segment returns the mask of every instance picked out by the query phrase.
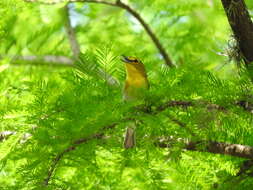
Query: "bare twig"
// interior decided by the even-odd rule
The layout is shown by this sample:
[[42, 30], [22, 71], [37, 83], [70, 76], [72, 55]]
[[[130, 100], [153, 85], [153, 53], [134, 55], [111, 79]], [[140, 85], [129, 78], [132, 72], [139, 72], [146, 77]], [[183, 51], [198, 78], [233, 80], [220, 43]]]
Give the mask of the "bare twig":
[[74, 61], [70, 58], [65, 56], [47, 55], [41, 56], [37, 55], [23, 56], [18, 55], [14, 56], [5, 55], [7, 56], [0, 56], [2, 57], [6, 57], [11, 59], [10, 63], [18, 65], [21, 64], [42, 65], [46, 65], [59, 66], [63, 66], [74, 67]]
[[[4, 131], [0, 132], [0, 142], [7, 140], [10, 136], [18, 134], [17, 132], [13, 131]], [[24, 133], [20, 138], [19, 142], [21, 143], [25, 143], [29, 138], [29, 137], [33, 136], [29, 133]]]
[[[43, 56], [37, 55], [24, 56], [18, 55], [13, 56], [7, 55], [0, 55], [0, 59], [6, 57], [10, 59], [10, 63], [17, 66], [20, 65], [33, 65], [40, 66], [44, 65], [55, 66], [73, 67], [76, 68], [75, 60], [73, 60], [73, 58], [66, 57], [66, 56], [46, 55]], [[98, 77], [104, 79], [107, 83], [108, 85], [113, 86], [118, 86], [119, 84], [118, 80], [116, 79], [112, 76], [107, 73], [105, 75], [105, 71], [101, 68], [97, 68], [97, 73]]]
[[8, 139], [9, 137], [17, 133], [14, 131], [3, 131], [1, 132], [0, 133], [0, 142], [1, 142]]
[[76, 38], [75, 32], [72, 26], [71, 25], [70, 17], [69, 12], [69, 4], [66, 4], [64, 8], [65, 18], [65, 27], [67, 34], [70, 44], [73, 54], [75, 58], [79, 58], [78, 57], [80, 53], [80, 47], [78, 42]]
[[174, 67], [174, 65], [171, 60], [166, 51], [157, 37], [154, 33], [149, 26], [140, 15], [140, 14], [133, 9], [131, 7], [124, 3], [120, 1], [119, 0], [116, 4], [120, 7], [124, 9], [129, 12], [132, 16], [136, 18], [146, 31], [159, 51], [163, 58], [166, 64], [171, 67]]
[[[130, 14], [136, 19], [138, 20], [138, 21], [143, 27], [149, 36], [152, 40], [158, 50], [162, 56], [166, 64], [170, 67], [174, 67], [174, 65], [171, 59], [167, 53], [163, 46], [155, 34], [151, 29], [149, 26], [140, 15], [138, 12], [133, 9], [128, 5], [118, 0], [116, 2], [112, 2], [101, 0], [71, 0], [68, 2], [77, 2], [92, 3], [103, 4], [107, 5], [121, 8], [125, 10]], [[34, 0], [25, 0], [27, 2], [31, 2], [44, 3], [46, 2]], [[54, 1], [45, 4], [54, 4], [59, 3], [64, 1]]]

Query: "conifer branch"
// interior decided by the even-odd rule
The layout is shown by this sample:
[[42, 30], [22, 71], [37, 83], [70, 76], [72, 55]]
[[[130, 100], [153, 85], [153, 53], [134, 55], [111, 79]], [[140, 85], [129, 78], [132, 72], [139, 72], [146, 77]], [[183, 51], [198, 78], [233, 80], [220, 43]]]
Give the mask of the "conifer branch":
[[[244, 145], [238, 144], [233, 144], [221, 142], [213, 141], [208, 141], [202, 140], [194, 142], [195, 141], [188, 141], [188, 143], [186, 139], [183, 140], [185, 140], [184, 147], [186, 150], [203, 152], [207, 152], [216, 154], [220, 154], [233, 156], [242, 158], [253, 159], [253, 146]], [[171, 139], [167, 139], [165, 140], [163, 139], [155, 143], [158, 146], [162, 148], [166, 148], [171, 147], [171, 145], [173, 141]]]
[[[252, 146], [236, 144], [224, 143], [225, 142], [209, 141], [201, 140], [194, 142], [196, 141], [188, 141], [187, 139], [183, 139], [177, 140], [176, 138], [176, 141], [179, 141], [184, 143], [184, 149], [192, 151], [204, 152], [208, 152], [210, 153], [227, 155], [244, 158], [253, 159], [253, 148]], [[77, 140], [70, 146], [64, 150], [55, 157], [52, 162], [47, 176], [44, 180], [44, 185], [47, 186], [59, 162], [63, 157], [65, 154], [70, 152], [76, 149], [77, 146], [87, 143], [92, 140], [99, 139], [103, 139], [106, 131], [107, 130], [115, 128], [120, 122], [116, 122], [104, 127], [100, 130], [101, 132], [88, 136], [90, 137], [82, 138]], [[166, 138], [161, 138], [153, 143], [157, 146], [161, 148], [168, 148], [172, 146], [175, 141], [174, 139], [170, 137]], [[125, 121], [130, 119], [134, 120], [130, 118], [126, 118], [121, 121]], [[176, 122], [181, 126], [183, 124], [179, 124], [177, 120]], [[185, 125], [182, 126], [185, 127]]]
[[[142, 26], [153, 42], [161, 55], [163, 58], [165, 63], [170, 67], [174, 67], [174, 65], [170, 57], [163, 46], [158, 38], [149, 26], [140, 15], [140, 14], [128, 5], [118, 0], [116, 2], [112, 2], [101, 0], [70, 0], [67, 2], [76, 2], [93, 3], [102, 4], [117, 7], [121, 8], [125, 10], [135, 18]], [[32, 0], [24, 0], [27, 2], [34, 2], [48, 4], [55, 4], [60, 3], [65, 1], [53, 1], [48, 3], [42, 2], [44, 1]]]
[[[76, 149], [76, 147], [82, 144], [84, 144], [92, 140], [97, 139], [103, 139], [104, 136], [107, 130], [112, 129], [113, 129], [119, 124], [122, 122], [128, 121], [130, 120], [132, 121], [137, 119], [134, 118], [123, 118], [123, 119], [117, 122], [115, 122], [107, 126], [101, 128], [99, 133], [96, 133], [88, 137], [79, 139], [74, 142], [73, 145], [69, 146], [55, 157], [52, 162], [47, 176], [44, 180], [44, 185], [47, 186], [59, 162], [63, 157], [65, 154]], [[148, 113], [155, 115], [163, 111], [169, 107], [173, 106], [173, 107], [177, 106], [181, 107], [180, 106], [186, 107], [184, 106], [190, 106], [194, 105], [190, 102], [184, 101], [172, 101], [165, 103], [165, 106], [161, 107], [163, 106], [158, 107], [156, 111], [150, 112]], [[170, 118], [172, 121], [188, 131], [192, 136], [196, 136], [195, 135], [185, 124], [174, 118], [170, 116]], [[161, 144], [157, 144], [162, 147], [163, 144], [166, 144], [163, 142], [158, 142]]]
[[[253, 147], [245, 145], [233, 144], [225, 143], [221, 142], [200, 140], [198, 141], [187, 141], [187, 139], [180, 139], [180, 142], [184, 142], [184, 148], [187, 150], [212, 153], [219, 154], [224, 154], [239, 157], [253, 159]], [[51, 178], [53, 176], [59, 162], [63, 159], [64, 155], [70, 152], [75, 150], [78, 146], [89, 142], [96, 139], [103, 139], [107, 130], [113, 129], [122, 122], [137, 120], [134, 118], [123, 118], [123, 119], [101, 128], [98, 133], [96, 133], [84, 138], [81, 138], [73, 142], [69, 147], [65, 148], [62, 152], [58, 153], [52, 161], [46, 177], [43, 181], [43, 185], [48, 186]], [[187, 101], [170, 101], [165, 103], [161, 106], [159, 106], [153, 111], [147, 113], [155, 115], [166, 110], [167, 108], [172, 107], [185, 107], [194, 106], [194, 103]], [[166, 138], [160, 138], [154, 142], [156, 146], [163, 148], [167, 148], [172, 146], [174, 140], [170, 137]], [[195, 133], [183, 123], [177, 119], [171, 116], [168, 116], [172, 121], [188, 131], [193, 137], [197, 137]], [[214, 104], [207, 105], [207, 109], [213, 109], [224, 110], [224, 108]], [[14, 134], [12, 131], [12, 135]]]
[[224, 112], [226, 112], [227, 111], [225, 107], [215, 104], [202, 100], [194, 101], [174, 100], [170, 100], [170, 101], [163, 103], [154, 110], [153, 113], [161, 112], [165, 110], [170, 107], [179, 107], [186, 108], [196, 106], [205, 106], [208, 111], [214, 110], [218, 110]]
[[[74, 141], [72, 145], [68, 147], [60, 153], [54, 158], [52, 162], [49, 170], [48, 171], [47, 177], [45, 178], [43, 184], [46, 186], [48, 186], [50, 180], [53, 174], [54, 173], [59, 162], [63, 157], [66, 153], [70, 152], [76, 149], [77, 146], [84, 144], [92, 140], [98, 139], [102, 139], [103, 138], [106, 131], [107, 130], [115, 128], [117, 124], [121, 123], [120, 122], [116, 122], [109, 125], [102, 127], [101, 132], [93, 134], [85, 138], [81, 138], [75, 141]], [[131, 118], [130, 118], [126, 118], [121, 121], [132, 120]]]

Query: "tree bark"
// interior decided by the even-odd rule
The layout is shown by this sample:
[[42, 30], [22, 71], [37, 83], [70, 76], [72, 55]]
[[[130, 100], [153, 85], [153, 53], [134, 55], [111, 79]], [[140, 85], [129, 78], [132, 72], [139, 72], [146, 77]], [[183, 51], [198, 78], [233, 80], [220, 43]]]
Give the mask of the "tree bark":
[[[232, 144], [228, 143], [211, 141], [207, 141], [201, 140], [202, 141], [193, 142], [195, 141], [184, 142], [184, 149], [192, 151], [207, 152], [217, 154], [227, 155], [244, 158], [251, 159], [253, 159], [253, 148], [252, 146], [236, 144]], [[172, 141], [175, 139], [168, 139], [164, 140], [159, 140], [161, 141], [154, 143], [158, 146], [162, 148], [166, 148], [171, 147]], [[186, 139], [182, 139], [180, 140], [184, 140]]]
[[252, 22], [244, 0], [221, 0], [223, 6], [227, 16], [230, 25], [236, 40], [238, 44], [244, 61], [247, 67], [249, 63], [253, 62], [253, 24]]

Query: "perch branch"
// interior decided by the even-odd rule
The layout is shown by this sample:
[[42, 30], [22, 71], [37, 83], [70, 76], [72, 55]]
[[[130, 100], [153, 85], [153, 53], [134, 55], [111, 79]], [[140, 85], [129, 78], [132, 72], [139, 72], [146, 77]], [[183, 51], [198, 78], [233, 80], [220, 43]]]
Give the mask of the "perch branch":
[[[110, 125], [106, 126], [101, 129], [99, 133], [96, 133], [88, 137], [77, 140], [72, 145], [68, 147], [60, 153], [54, 158], [52, 162], [47, 176], [44, 180], [44, 185], [47, 186], [59, 162], [63, 157], [65, 154], [70, 152], [71, 151], [75, 150], [77, 146], [88, 142], [88, 141], [96, 139], [101, 139], [103, 138], [105, 133], [108, 129], [112, 129], [116, 127], [119, 123], [126, 121], [132, 120], [136, 120], [132, 118], [123, 118], [123, 119]], [[169, 101], [171, 102], [166, 102], [164, 105], [166, 106], [160, 106], [155, 109], [156, 110], [147, 113], [155, 115], [165, 110], [170, 107], [176, 107], [174, 106], [182, 107], [193, 106], [193, 103], [192, 103], [188, 101]], [[174, 118], [170, 117], [170, 118], [173, 122], [177, 124], [181, 127], [187, 130], [191, 133], [192, 136], [196, 136], [195, 135], [185, 124]], [[216, 105], [214, 106], [217, 108], [220, 106]], [[213, 107], [213, 104], [209, 104], [212, 105]], [[208, 110], [208, 105], [207, 108]]]

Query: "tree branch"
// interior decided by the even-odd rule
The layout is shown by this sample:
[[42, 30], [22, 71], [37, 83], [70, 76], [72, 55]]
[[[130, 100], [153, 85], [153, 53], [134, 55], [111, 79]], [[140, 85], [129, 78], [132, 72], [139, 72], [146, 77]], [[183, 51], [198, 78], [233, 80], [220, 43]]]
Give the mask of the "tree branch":
[[80, 53], [80, 47], [78, 42], [76, 38], [75, 32], [72, 26], [71, 27], [71, 22], [69, 12], [69, 4], [66, 4], [64, 7], [64, 13], [65, 27], [67, 34], [69, 40], [73, 55], [75, 58], [79, 58], [78, 57]]
[[9, 137], [17, 133], [14, 131], [3, 131], [1, 132], [0, 133], [0, 142], [1, 142], [8, 139]]
[[[29, 64], [30, 65], [34, 65], [38, 66], [38, 65], [42, 66], [44, 65], [66, 67], [66, 66], [69, 67], [77, 68], [76, 64], [73, 64], [76, 62], [73, 59], [65, 56], [47, 55], [42, 56], [40, 55], [35, 55], [25, 56], [17, 55], [13, 56], [7, 55], [0, 55], [0, 59], [2, 59], [6, 57], [10, 59], [10, 63], [13, 65], [25, 65]], [[105, 72], [102, 68], [98, 67], [96, 73], [97, 71], [97, 77], [98, 77], [105, 80], [109, 86], [118, 86], [119, 84], [118, 80], [116, 79], [112, 76]]]
[[[147, 33], [153, 42], [163, 58], [166, 64], [170, 67], [174, 67], [174, 65], [171, 59], [167, 53], [163, 46], [155, 34], [151, 29], [149, 26], [140, 15], [140, 14], [133, 9], [128, 5], [118, 0], [115, 2], [110, 2], [102, 0], [71, 0], [68, 2], [76, 2], [93, 3], [102, 4], [117, 7], [121, 8], [125, 10], [135, 18], [140, 23]], [[45, 3], [45, 2], [34, 0], [25, 0], [26, 2], [30, 2]], [[54, 1], [45, 4], [54, 4], [59, 3], [64, 1]]]
[[[179, 139], [181, 140], [176, 139], [176, 141], [184, 142], [184, 148], [187, 150], [203, 152], [207, 152], [217, 154], [224, 154], [239, 157], [251, 159], [253, 158], [253, 147], [251, 146], [225, 143], [221, 142], [200, 140], [201, 141], [187, 141], [187, 139]], [[106, 131], [113, 129], [122, 122], [137, 120], [134, 118], [124, 118], [111, 124], [103, 127], [96, 133], [84, 138], [81, 138], [73, 142], [70, 146], [66, 148], [61, 152], [56, 155], [51, 164], [46, 177], [43, 181], [43, 185], [48, 186], [50, 180], [56, 169], [58, 164], [64, 156], [65, 154], [70, 152], [76, 149], [80, 145], [87, 143], [92, 140], [99, 139], [104, 139]], [[154, 115], [158, 114], [164, 111], [170, 107], [182, 107], [186, 108], [190, 106], [199, 105], [188, 101], [169, 101], [155, 108], [155, 110], [147, 112], [148, 113]], [[172, 137], [168, 137], [166, 138], [160, 138], [153, 143], [160, 148], [167, 148], [172, 146], [175, 141]], [[196, 134], [187, 126], [176, 118], [169, 116], [172, 122], [176, 123], [178, 125], [182, 128], [188, 131], [192, 136], [192, 137], [196, 138]], [[206, 110], [213, 109], [219, 110], [224, 112], [224, 108], [218, 105], [210, 103], [206, 105]], [[16, 133], [12, 131], [10, 132], [2, 132], [3, 139], [9, 135], [13, 135]], [[202, 106], [204, 101], [200, 101]], [[48, 115], [45, 117], [49, 117]], [[137, 110], [141, 111], [140, 109]]]
[[[207, 152], [216, 154], [220, 154], [233, 156], [238, 157], [250, 159], [253, 159], [253, 147], [251, 146], [237, 144], [233, 144], [213, 141], [209, 141], [201, 140], [196, 142], [192, 141], [188, 141], [185, 139], [180, 139], [180, 142], [184, 141], [184, 147], [186, 150], [203, 152]], [[67, 148], [56, 156], [53, 160], [47, 176], [44, 181], [44, 185], [47, 186], [55, 170], [57, 165], [64, 155], [69, 152], [75, 150], [78, 145], [84, 144], [92, 140], [99, 139], [103, 139], [106, 130], [112, 129], [116, 127], [116, 125], [120, 123], [118, 122], [113, 123], [113, 124], [106, 126], [102, 128], [102, 132], [94, 134], [86, 138], [82, 138], [74, 142], [73, 145]], [[154, 143], [157, 146], [161, 148], [167, 148], [171, 147], [173, 143], [173, 139], [170, 137], [166, 138], [162, 138]]]
[[[78, 61], [79, 60], [80, 48], [79, 43], [78, 43], [74, 29], [71, 25], [71, 22], [69, 12], [69, 3], [67, 3], [64, 8], [64, 13], [65, 27], [70, 44], [74, 58], [74, 59]], [[119, 84], [118, 80], [117, 80], [103, 69], [99, 66], [97, 68], [97, 76], [107, 81], [108, 84], [112, 86], [118, 86]], [[83, 63], [86, 64], [88, 63]]]
[[163, 58], [166, 64], [171, 67], [174, 67], [174, 65], [171, 60], [166, 51], [157, 37], [154, 33], [149, 26], [140, 15], [140, 14], [133, 9], [129, 6], [120, 1], [119, 0], [116, 4], [120, 7], [124, 9], [129, 12], [132, 16], [136, 18], [146, 31], [159, 51]]
[[203, 106], [207, 108], [207, 110], [217, 110], [221, 111], [226, 112], [226, 108], [216, 104], [211, 103], [207, 101], [202, 100], [194, 101], [175, 100], [170, 100], [170, 101], [164, 103], [156, 108], [154, 112], [157, 113], [157, 112], [161, 112], [165, 110], [170, 107], [180, 107], [185, 108], [195, 106]]
[[104, 127], [101, 130], [101, 132], [93, 134], [88, 137], [79, 139], [75, 141], [74, 141], [73, 145], [72, 145], [68, 147], [60, 153], [54, 158], [52, 162], [47, 176], [44, 180], [44, 185], [47, 186], [57, 166], [57, 165], [61, 159], [62, 159], [65, 154], [71, 151], [75, 150], [78, 145], [84, 144], [92, 140], [98, 139], [102, 139], [104, 137], [105, 131], [111, 129], [115, 127], [119, 122], [116, 122]]
[[[187, 142], [185, 139], [184, 147], [186, 150], [203, 152], [207, 152], [216, 154], [220, 154], [233, 156], [238, 157], [250, 159], [253, 159], [253, 148], [252, 146], [236, 144], [225, 143], [221, 142], [211, 141], [207, 141], [203, 140], [195, 142], [191, 141]], [[170, 138], [168, 139], [162, 139], [154, 144], [162, 148], [166, 148], [171, 147], [171, 144], [172, 142]]]
[[[54, 158], [52, 162], [47, 176], [44, 180], [44, 185], [47, 186], [57, 166], [58, 162], [62, 159], [65, 154], [76, 149], [77, 146], [88, 142], [91, 140], [97, 139], [101, 139], [104, 137], [105, 133], [107, 130], [115, 128], [119, 123], [131, 120], [136, 120], [133, 118], [123, 118], [123, 119], [117, 122], [115, 122], [110, 125], [106, 126], [101, 129], [99, 133], [96, 133], [88, 137], [77, 140], [72, 145], [68, 147], [60, 153]], [[164, 106], [160, 106], [155, 109], [155, 111], [152, 111], [147, 113], [155, 115], [165, 110], [169, 107], [182, 106], [184, 107], [193, 106], [193, 103], [185, 101], [172, 101], [164, 103]], [[192, 136], [196, 136], [185, 124], [176, 119], [171, 116], [169, 116], [172, 121], [188, 131]], [[219, 108], [219, 106], [215, 105], [215, 108]], [[162, 148], [162, 144], [166, 144], [163, 142], [158, 142], [161, 143]], [[215, 104], [208, 104], [210, 105], [214, 105]], [[208, 105], [207, 108], [208, 110]]]
[[247, 64], [253, 62], [253, 24], [252, 22], [244, 0], [221, 0], [223, 6], [227, 16], [227, 18], [231, 27], [235, 37], [239, 45], [240, 50], [243, 56], [244, 62]]
[[13, 56], [5, 55], [7, 56], [1, 56], [2, 58], [4, 57], [11, 58], [10, 63], [17, 65], [20, 64], [40, 65], [47, 65], [58, 66], [62, 66], [75, 67], [74, 62], [71, 58], [64, 56], [47, 55], [41, 56], [33, 55], [27, 56], [23, 56], [19, 55]]

